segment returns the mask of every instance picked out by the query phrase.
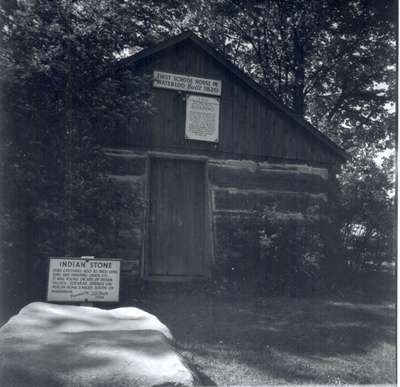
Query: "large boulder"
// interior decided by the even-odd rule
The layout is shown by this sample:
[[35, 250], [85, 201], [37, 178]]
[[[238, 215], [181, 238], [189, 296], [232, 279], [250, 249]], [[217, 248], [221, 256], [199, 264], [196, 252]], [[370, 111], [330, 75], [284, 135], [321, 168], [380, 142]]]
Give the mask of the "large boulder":
[[173, 349], [171, 332], [155, 316], [137, 308], [129, 307], [106, 310], [90, 307], [63, 305], [35, 302], [26, 306], [0, 329], [0, 378], [2, 386], [117, 386], [193, 385], [194, 377], [181, 358]]

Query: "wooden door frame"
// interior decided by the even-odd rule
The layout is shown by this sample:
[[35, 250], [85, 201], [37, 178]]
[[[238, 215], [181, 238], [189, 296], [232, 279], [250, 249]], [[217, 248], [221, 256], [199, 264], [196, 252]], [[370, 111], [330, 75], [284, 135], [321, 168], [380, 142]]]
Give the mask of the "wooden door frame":
[[[145, 190], [144, 195], [145, 199], [145, 203], [143, 235], [143, 244], [141, 262], [141, 277], [146, 280], [175, 281], [190, 280], [196, 278], [211, 278], [211, 265], [214, 261], [213, 252], [213, 239], [211, 234], [213, 229], [212, 224], [211, 202], [209, 186], [208, 171], [208, 162], [209, 158], [207, 156], [169, 153], [165, 152], [147, 151], [146, 167]], [[152, 162], [154, 159], [194, 161], [201, 162], [204, 167], [204, 190], [205, 200], [204, 209], [205, 223], [204, 254], [205, 276], [173, 276], [163, 275], [152, 276], [147, 273], [147, 262], [151, 259], [150, 254], [150, 247], [151, 225], [149, 220], [150, 214], [151, 180]]]

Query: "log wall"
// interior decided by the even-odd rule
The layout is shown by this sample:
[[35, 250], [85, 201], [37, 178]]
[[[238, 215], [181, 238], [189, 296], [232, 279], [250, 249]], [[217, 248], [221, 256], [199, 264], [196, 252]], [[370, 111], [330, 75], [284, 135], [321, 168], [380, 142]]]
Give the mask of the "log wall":
[[119, 192], [131, 199], [134, 204], [134, 214], [129, 214], [123, 208], [119, 212], [120, 226], [115, 246], [109, 246], [110, 251], [113, 251], [116, 257], [122, 259], [121, 266], [121, 277], [120, 296], [124, 299], [127, 295], [132, 294], [132, 285], [134, 288], [136, 282], [131, 279], [139, 277], [142, 257], [144, 230], [143, 225], [145, 220], [144, 216], [145, 202], [146, 162], [146, 155], [134, 153], [136, 152], [121, 151], [117, 149], [110, 149], [106, 152], [107, 158], [107, 174], [116, 185]]
[[[330, 176], [328, 169], [304, 164], [259, 162], [248, 160], [232, 160], [209, 158], [207, 162], [208, 166], [208, 185], [211, 243], [209, 262], [214, 270], [232, 262], [232, 270], [249, 260], [259, 260], [259, 233], [262, 226], [262, 216], [266, 208], [274, 208], [276, 216], [286, 222], [297, 221], [313, 206], [318, 206], [322, 215], [328, 211]], [[133, 227], [120, 229], [118, 255], [131, 264], [125, 264], [128, 270], [133, 261], [134, 268], [146, 258], [144, 246], [146, 233], [146, 225], [145, 218], [147, 202], [146, 188], [147, 174], [147, 153], [142, 151], [129, 151], [109, 148], [105, 150], [109, 160], [109, 175], [118, 185], [122, 192], [131, 192], [132, 196], [140, 199]]]

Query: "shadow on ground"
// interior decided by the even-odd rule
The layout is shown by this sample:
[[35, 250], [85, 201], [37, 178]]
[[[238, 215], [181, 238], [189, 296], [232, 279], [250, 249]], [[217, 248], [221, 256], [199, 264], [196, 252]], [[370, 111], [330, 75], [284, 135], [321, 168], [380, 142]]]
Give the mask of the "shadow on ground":
[[395, 309], [393, 302], [376, 303], [364, 297], [330, 298], [314, 298], [264, 297], [243, 294], [217, 295], [201, 290], [186, 292], [183, 288], [159, 285], [158, 289], [137, 300], [138, 306], [156, 315], [170, 328], [177, 342], [178, 348], [187, 360], [203, 375], [202, 384], [249, 385], [276, 383], [395, 383], [395, 352], [396, 332]]
[[[291, 384], [368, 384], [395, 383], [396, 335], [395, 281], [389, 281], [389, 277], [376, 281], [376, 276], [372, 274], [360, 282], [362, 286], [355, 292], [342, 292], [342, 296], [298, 298], [263, 296], [256, 292], [250, 293], [237, 290], [218, 292], [203, 284], [135, 284], [121, 296], [125, 299], [123, 306], [136, 306], [155, 315], [170, 328], [176, 340], [177, 348], [198, 376], [201, 385], [238, 385]], [[9, 316], [19, 304], [15, 298], [10, 298]], [[115, 308], [115, 304], [97, 306], [105, 308]], [[381, 292], [376, 283], [381, 283]]]

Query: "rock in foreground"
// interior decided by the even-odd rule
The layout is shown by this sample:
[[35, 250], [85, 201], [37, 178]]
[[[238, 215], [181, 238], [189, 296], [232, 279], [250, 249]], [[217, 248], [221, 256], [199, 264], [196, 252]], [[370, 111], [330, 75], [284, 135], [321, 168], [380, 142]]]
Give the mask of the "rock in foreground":
[[185, 385], [193, 385], [193, 376], [171, 344], [171, 332], [154, 316], [137, 308], [130, 307], [107, 310], [96, 308], [34, 302], [26, 306], [6, 324], [0, 330], [0, 378], [2, 386], [150, 386], [166, 384]]

